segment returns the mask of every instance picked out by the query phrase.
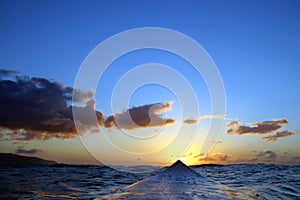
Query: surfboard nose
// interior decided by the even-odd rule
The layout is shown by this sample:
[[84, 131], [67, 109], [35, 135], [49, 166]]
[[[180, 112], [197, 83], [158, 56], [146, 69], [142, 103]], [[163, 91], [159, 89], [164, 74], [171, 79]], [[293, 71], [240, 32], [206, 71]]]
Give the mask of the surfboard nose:
[[184, 164], [181, 160], [178, 160], [169, 167], [182, 166], [188, 167], [188, 166]]

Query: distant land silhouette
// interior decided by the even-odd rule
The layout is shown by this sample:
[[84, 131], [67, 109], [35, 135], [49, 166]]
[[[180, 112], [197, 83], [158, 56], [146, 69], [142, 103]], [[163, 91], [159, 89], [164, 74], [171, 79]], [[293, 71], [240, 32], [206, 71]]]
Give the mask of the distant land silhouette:
[[52, 165], [57, 164], [57, 162], [48, 160], [45, 160], [37, 157], [25, 156], [21, 156], [16, 154], [8, 153], [0, 153], [0, 165]]
[[217, 164], [211, 163], [210, 164], [206, 164], [192, 165], [188, 166], [191, 167], [213, 167], [217, 166], [220, 167], [225, 165], [221, 164]]

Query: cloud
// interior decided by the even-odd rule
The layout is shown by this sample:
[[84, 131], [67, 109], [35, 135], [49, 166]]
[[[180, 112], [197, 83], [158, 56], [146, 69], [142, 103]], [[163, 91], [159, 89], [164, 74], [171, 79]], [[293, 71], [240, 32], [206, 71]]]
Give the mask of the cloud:
[[257, 155], [256, 153], [255, 157], [265, 162], [275, 162], [277, 157], [277, 154], [273, 151], [270, 150], [266, 151], [260, 151]]
[[244, 123], [250, 125], [240, 125], [240, 123], [235, 121], [227, 123], [227, 134], [229, 135], [238, 134], [236, 135], [251, 134], [264, 134], [269, 133], [273, 131], [275, 131], [281, 128], [286, 124], [288, 123], [288, 120], [286, 119], [281, 119], [279, 120], [265, 121], [253, 123]]
[[300, 163], [300, 158], [299, 154], [283, 152], [272, 150], [263, 150], [259, 151], [251, 151], [243, 153], [239, 151], [235, 152], [231, 152], [234, 154], [229, 154], [225, 152], [219, 153], [200, 154], [194, 156], [193, 158], [198, 160], [202, 163], [229, 164], [240, 164], [245, 163], [243, 164], [250, 163], [267, 163], [272, 164], [270, 163], [284, 164], [299, 165]]
[[[257, 162], [273, 163], [277, 161], [278, 156], [276, 152], [270, 150], [266, 150], [266, 151], [255, 152], [254, 154], [250, 155], [249, 154], [241, 157], [241, 156], [230, 155], [223, 153], [212, 153], [204, 155], [198, 156], [200, 157], [199, 161], [201, 161], [205, 163], [228, 163], [226, 164], [233, 163], [259, 163]], [[198, 157], [193, 157], [196, 158]]]
[[183, 121], [182, 123], [185, 125], [193, 125], [197, 123], [198, 121], [198, 120], [192, 117], [190, 118], [189, 118]]
[[218, 158], [222, 161], [227, 161], [228, 157], [228, 155], [223, 155], [225, 156], [221, 156]]
[[220, 144], [224, 142], [217, 140], [219, 141], [213, 141], [214, 144]]
[[77, 89], [73, 89], [73, 102], [85, 102], [91, 100], [89, 99], [93, 99], [93, 94], [94, 94], [92, 90], [84, 91]]
[[18, 141], [23, 141], [42, 140], [48, 140], [53, 138], [64, 139], [69, 139], [73, 138], [78, 134], [76, 133], [71, 133], [65, 134], [67, 133], [46, 132], [30, 131], [24, 131], [24, 129], [18, 129], [20, 130], [12, 131], [6, 134], [9, 138], [10, 139]]
[[254, 156], [246, 156], [244, 157], [239, 157], [234, 160], [233, 159], [233, 163], [256, 163], [258, 160], [258, 158]]
[[199, 116], [200, 121], [201, 120], [206, 119], [218, 119], [229, 120], [233, 121], [234, 120], [238, 120], [238, 118], [229, 118], [225, 115], [217, 114], [213, 114], [215, 115], [203, 115]]
[[[0, 85], [0, 128], [8, 130], [10, 138], [18, 140], [26, 140], [60, 138], [58, 139], [74, 138], [77, 134], [73, 119], [72, 108], [78, 110], [83, 113], [83, 117], [80, 117], [79, 121], [86, 130], [90, 130], [99, 125], [90, 123], [91, 120], [85, 118], [84, 114], [91, 110], [95, 112], [98, 120], [99, 124], [103, 124], [103, 114], [100, 112], [95, 110], [95, 101], [91, 97], [92, 95], [90, 91], [85, 91], [75, 90], [75, 100], [82, 105], [71, 105], [72, 96], [74, 89], [71, 87], [67, 87], [60, 83], [41, 78], [30, 78], [26, 76], [14, 75], [17, 72], [5, 70], [1, 70]], [[3, 75], [8, 76], [5, 80]]]
[[205, 115], [199, 116], [199, 119], [226, 119], [226, 116], [224, 115], [217, 114], [215, 115]]
[[291, 158], [291, 161], [294, 162], [300, 161], [300, 156], [295, 156]]
[[17, 154], [36, 154], [42, 152], [42, 150], [38, 149], [33, 149], [27, 150], [22, 148], [18, 148], [15, 152]]
[[202, 153], [201, 153], [199, 154], [198, 154], [194, 156], [193, 157], [193, 158], [204, 157], [205, 157], [206, 154]]
[[280, 132], [276, 132], [275, 135], [272, 135], [261, 138], [265, 141], [267, 141], [276, 142], [277, 140], [277, 138], [283, 137], [294, 136], [297, 134], [294, 132], [286, 131], [282, 131]]
[[19, 73], [16, 71], [12, 70], [0, 69], [0, 78], [9, 76]]
[[171, 109], [171, 106], [172, 102], [168, 102], [164, 103], [159, 103], [149, 104], [137, 107], [134, 107], [126, 110], [120, 113], [117, 113], [106, 118], [107, 119], [103, 122], [106, 128], [116, 127], [122, 129], [134, 129], [154, 127], [158, 127], [170, 125], [174, 124], [176, 122], [174, 119], [168, 118], [164, 118], [162, 117], [162, 113]]
[[216, 159], [212, 157], [206, 156], [208, 157], [202, 158], [200, 158], [199, 161], [216, 161]]
[[195, 119], [196, 118], [191, 117], [187, 119], [182, 122], [185, 125], [193, 125], [197, 123], [199, 121], [197, 120], [200, 119], [199, 120], [208, 119], [217, 119], [232, 120], [228, 118], [227, 119], [225, 115], [216, 114], [214, 115], [202, 115], [198, 117], [198, 118], [199, 119]]
[[[176, 121], [170, 118], [164, 118], [162, 114], [171, 109], [172, 102], [149, 104], [131, 108], [125, 111], [110, 116], [105, 119], [103, 113], [95, 109], [96, 103], [94, 99], [94, 94], [92, 90], [80, 90], [65, 86], [63, 84], [43, 78], [22, 76], [18, 72], [4, 69], [0, 71], [0, 122], [1, 138], [7, 140], [46, 140], [54, 138], [63, 139], [75, 138], [77, 135], [77, 127], [82, 132], [90, 131], [91, 132], [99, 131], [99, 125], [108, 128], [115, 127], [129, 129], [167, 126], [175, 123]], [[73, 115], [74, 110], [78, 114], [76, 117], [76, 127], [74, 122]], [[93, 120], [96, 114], [97, 121]], [[95, 115], [90, 114], [95, 112]]]
[[293, 136], [297, 134], [295, 132], [285, 131], [277, 131], [280, 129], [289, 122], [288, 121], [287, 119], [277, 119], [279, 120], [265, 121], [253, 123], [249, 123], [245, 122], [241, 123], [235, 121], [227, 123], [227, 132], [226, 130], [227, 135], [232, 135], [257, 134], [272, 134], [270, 135], [262, 138], [262, 140], [270, 142], [276, 142], [278, 137], [284, 137]]
[[214, 153], [212, 154], [208, 154], [204, 157], [199, 159], [199, 161], [211, 161], [220, 162], [224, 162], [229, 161], [227, 160], [231, 157], [226, 154], [220, 153]]

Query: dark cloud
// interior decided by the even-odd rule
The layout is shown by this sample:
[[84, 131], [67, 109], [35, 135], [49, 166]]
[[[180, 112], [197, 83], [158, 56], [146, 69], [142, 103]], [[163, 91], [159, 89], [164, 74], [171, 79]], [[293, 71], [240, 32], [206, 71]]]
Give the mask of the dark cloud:
[[46, 139], [57, 138], [63, 139], [68, 138], [74, 138], [77, 134], [73, 119], [72, 109], [78, 109], [83, 115], [79, 120], [84, 128], [88, 130], [92, 129], [99, 124], [91, 124], [89, 119], [84, 118], [84, 112], [85, 113], [91, 110], [95, 112], [99, 123], [103, 125], [103, 116], [101, 112], [95, 110], [95, 101], [90, 97], [92, 96], [91, 92], [76, 90], [74, 97], [76, 102], [80, 101], [81, 105], [75, 105], [72, 107], [71, 103], [73, 91], [74, 91], [72, 87], [67, 87], [58, 82], [50, 81], [43, 78], [31, 78], [24, 76], [12, 76], [16, 72], [3, 70], [0, 73], [10, 77], [5, 79], [0, 76], [0, 128], [9, 130], [9, 136], [14, 139], [21, 140]]
[[42, 150], [38, 149], [33, 149], [27, 150], [22, 148], [18, 148], [15, 152], [17, 154], [36, 154], [42, 152]]
[[[8, 70], [0, 70], [0, 122], [1, 138], [16, 140], [47, 140], [53, 138], [65, 139], [77, 137], [77, 127], [81, 132], [92, 131], [90, 132], [98, 131], [98, 126], [103, 125], [108, 128], [115, 127], [129, 129], [166, 126], [176, 123], [174, 119], [164, 118], [161, 114], [171, 108], [171, 102], [150, 104], [131, 108], [126, 111], [108, 117], [104, 119], [103, 114], [95, 109], [96, 102], [93, 98], [93, 91], [84, 91], [65, 86], [58, 82], [52, 81], [42, 78], [22, 76], [17, 72]], [[76, 120], [76, 128], [73, 117], [73, 112], [77, 113]], [[90, 114], [95, 112], [95, 115]], [[96, 122], [94, 119], [96, 115]]]
[[185, 120], [182, 122], [182, 123], [186, 125], [193, 125], [197, 123], [199, 121], [197, 119], [193, 118], [189, 118]]
[[153, 127], [158, 127], [170, 125], [175, 123], [176, 121], [174, 119], [166, 118], [162, 117], [162, 113], [170, 109], [171, 107], [171, 102], [167, 102], [165, 103], [161, 103], [149, 104], [137, 107], [134, 107], [124, 111], [121, 113], [117, 113], [111, 116], [107, 117], [104, 123], [105, 127], [107, 128], [116, 127], [122, 129], [133, 129]]
[[281, 119], [279, 120], [265, 121], [253, 123], [245, 123], [250, 125], [240, 125], [240, 123], [235, 121], [227, 123], [227, 134], [229, 135], [238, 134], [236, 135], [251, 134], [264, 134], [272, 132], [277, 130], [281, 128], [286, 124], [288, 123], [288, 120], [286, 119]]

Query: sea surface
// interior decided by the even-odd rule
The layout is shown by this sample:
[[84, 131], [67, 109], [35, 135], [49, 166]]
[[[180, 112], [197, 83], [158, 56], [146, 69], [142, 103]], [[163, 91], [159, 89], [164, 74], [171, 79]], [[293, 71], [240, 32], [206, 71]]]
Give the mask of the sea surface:
[[[160, 172], [165, 169], [159, 169], [147, 166], [141, 167], [136, 167], [137, 172], [151, 169], [155, 171], [136, 173], [129, 173], [116, 170], [108, 167], [98, 166], [68, 166], [64, 165], [48, 166], [29, 165], [20, 167], [6, 166], [0, 168], [0, 199], [40, 199], [44, 200], [63, 199], [93, 199], [103, 195], [109, 194], [118, 189], [129, 185]], [[234, 190], [255, 199], [300, 199], [300, 166], [271, 165], [267, 164], [234, 164], [236, 165], [214, 166], [191, 167], [196, 171], [202, 175]], [[130, 170], [135, 169], [133, 166]]]

